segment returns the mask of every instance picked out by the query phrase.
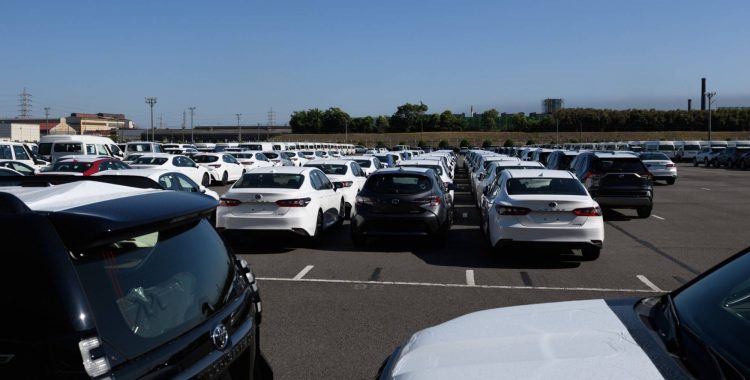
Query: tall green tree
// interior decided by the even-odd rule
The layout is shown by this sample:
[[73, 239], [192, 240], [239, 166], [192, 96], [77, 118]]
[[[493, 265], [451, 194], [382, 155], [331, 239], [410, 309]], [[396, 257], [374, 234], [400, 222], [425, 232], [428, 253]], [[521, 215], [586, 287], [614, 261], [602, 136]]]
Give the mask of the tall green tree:
[[398, 107], [396, 112], [391, 117], [390, 124], [393, 132], [404, 132], [419, 131], [419, 123], [420, 119], [428, 109], [428, 106], [420, 102], [420, 104], [415, 104], [407, 103]]
[[336, 107], [331, 107], [323, 113], [322, 118], [322, 133], [344, 133], [346, 128], [351, 121], [351, 117], [347, 113]]
[[487, 110], [482, 113], [481, 116], [482, 129], [487, 131], [494, 130], [497, 126], [497, 121], [499, 117], [499, 112], [493, 108], [494, 109]]
[[378, 116], [375, 121], [375, 127], [377, 132], [380, 133], [385, 133], [390, 131], [390, 127], [389, 118], [385, 116]]

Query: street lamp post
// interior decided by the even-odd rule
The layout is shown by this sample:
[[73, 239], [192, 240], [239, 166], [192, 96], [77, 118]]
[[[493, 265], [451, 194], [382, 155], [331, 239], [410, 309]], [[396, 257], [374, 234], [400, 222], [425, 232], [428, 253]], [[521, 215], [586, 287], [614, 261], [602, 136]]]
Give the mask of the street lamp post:
[[193, 125], [194, 117], [194, 110], [197, 108], [193, 106], [194, 107], [189, 107], [190, 112], [191, 128], [191, 144], [194, 144], [194, 123]]
[[238, 130], [238, 142], [242, 143], [242, 136], [240, 123], [241, 113], [236, 113]]
[[716, 94], [715, 90], [712, 92], [707, 92], [706, 95], [708, 99], [708, 138], [709, 142], [711, 141], [712, 127], [711, 107], [712, 103], [716, 100], [713, 99]]
[[153, 108], [157, 101], [157, 97], [148, 97], [146, 98], [146, 102], [150, 107], [150, 118], [152, 134], [152, 142], [155, 142], [155, 133], [153, 119]]

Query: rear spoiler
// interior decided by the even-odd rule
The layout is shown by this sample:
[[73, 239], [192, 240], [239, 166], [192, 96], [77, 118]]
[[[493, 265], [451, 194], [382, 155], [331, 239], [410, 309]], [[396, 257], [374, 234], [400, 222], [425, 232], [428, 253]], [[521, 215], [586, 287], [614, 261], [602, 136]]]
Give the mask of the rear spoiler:
[[84, 176], [62, 175], [41, 175], [31, 176], [6, 176], [0, 177], [0, 187], [10, 186], [31, 187], [46, 187], [50, 186], [81, 181], [92, 181], [117, 185], [146, 189], [157, 189], [164, 190], [165, 188], [155, 181], [149, 178], [140, 176], [121, 175], [113, 176]]

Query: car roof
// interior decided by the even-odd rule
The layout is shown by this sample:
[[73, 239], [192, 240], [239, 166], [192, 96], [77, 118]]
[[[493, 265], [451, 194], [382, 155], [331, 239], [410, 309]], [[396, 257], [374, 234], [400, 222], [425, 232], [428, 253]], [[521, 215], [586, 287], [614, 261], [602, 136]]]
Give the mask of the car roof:
[[87, 162], [94, 162], [102, 160], [116, 160], [113, 158], [108, 156], [92, 155], [71, 155], [67, 156], [63, 156], [59, 158], [57, 162], [65, 161], [72, 160], [70, 161]]
[[246, 174], [261, 173], [271, 173], [294, 174], [302, 174], [318, 168], [307, 167], [285, 166], [277, 166], [275, 167], [269, 167], [255, 168], [250, 170], [246, 172]]
[[612, 152], [594, 151], [596, 152], [589, 152], [592, 153], [597, 157], [600, 158], [637, 158], [637, 157], [634, 153], [616, 152]]
[[430, 160], [414, 159], [412, 160], [404, 160], [400, 161], [397, 165], [401, 166], [416, 165], [424, 165], [441, 166], [440, 162], [436, 160]]
[[404, 167], [400, 166], [395, 168], [387, 168], [376, 171], [373, 175], [378, 174], [400, 174], [404, 173], [425, 174], [430, 173], [433, 169], [429, 168], [409, 167]]
[[54, 212], [73, 208], [89, 204], [158, 191], [154, 189], [142, 189], [92, 181], [80, 181], [44, 187], [22, 187], [18, 186], [6, 187], [0, 187], [0, 191], [10, 193], [22, 200], [29, 208], [35, 211], [45, 211]]
[[145, 153], [140, 157], [143, 158], [155, 157], [168, 158], [181, 156], [185, 156], [183, 155], [175, 155], [168, 153]]
[[509, 177], [514, 178], [569, 178], [571, 179], [576, 178], [569, 171], [565, 170], [551, 170], [543, 169], [539, 170], [535, 169], [509, 169], [505, 171]]
[[316, 159], [309, 161], [304, 165], [323, 164], [331, 164], [346, 165], [351, 162], [352, 162], [352, 160], [344, 159]]
[[496, 167], [502, 167], [525, 166], [537, 166], [543, 169], [544, 165], [536, 161], [523, 161], [517, 160], [519, 161], [496, 161]]
[[160, 176], [169, 173], [180, 173], [173, 170], [167, 170], [156, 168], [135, 168], [131, 169], [108, 170], [99, 172], [92, 175], [95, 176], [123, 175], [132, 176], [139, 176], [151, 178], [154, 177], [158, 178]]

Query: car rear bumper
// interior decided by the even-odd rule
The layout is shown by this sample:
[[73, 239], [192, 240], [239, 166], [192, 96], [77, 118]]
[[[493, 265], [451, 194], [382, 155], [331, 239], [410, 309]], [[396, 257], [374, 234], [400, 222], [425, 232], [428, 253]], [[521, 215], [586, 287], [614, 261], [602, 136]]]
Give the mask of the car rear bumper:
[[529, 244], [559, 246], [568, 245], [582, 247], [580, 246], [601, 245], [604, 240], [604, 229], [602, 217], [590, 217], [583, 225], [575, 226], [526, 226], [516, 222], [511, 222], [506, 225], [494, 226], [490, 226], [490, 232], [491, 242], [493, 246], [506, 245], [511, 242]]
[[425, 212], [418, 214], [386, 214], [364, 213], [358, 212], [352, 219], [352, 228], [365, 235], [418, 236], [425, 236], [436, 233], [440, 229], [441, 225], [440, 221], [437, 215], [430, 212]]
[[299, 215], [293, 216], [288, 213], [284, 215], [276, 215], [234, 214], [217, 212], [216, 229], [235, 230], [270, 231], [287, 232], [299, 235], [314, 235], [316, 220], [316, 216]]

